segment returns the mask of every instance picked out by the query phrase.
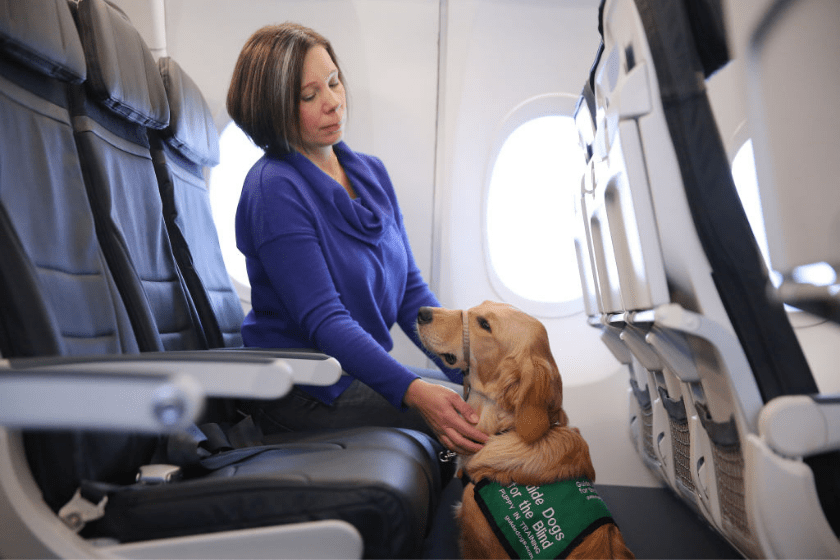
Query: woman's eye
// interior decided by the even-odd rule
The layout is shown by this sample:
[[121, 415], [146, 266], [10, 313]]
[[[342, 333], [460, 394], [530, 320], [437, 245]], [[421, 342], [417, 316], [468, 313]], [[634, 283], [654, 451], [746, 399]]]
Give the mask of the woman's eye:
[[331, 88], [337, 88], [340, 84], [339, 80], [334, 82], [332, 82], [329, 84]]
[[488, 332], [492, 332], [490, 325], [486, 319], [482, 318], [477, 319], [479, 327], [487, 331]]

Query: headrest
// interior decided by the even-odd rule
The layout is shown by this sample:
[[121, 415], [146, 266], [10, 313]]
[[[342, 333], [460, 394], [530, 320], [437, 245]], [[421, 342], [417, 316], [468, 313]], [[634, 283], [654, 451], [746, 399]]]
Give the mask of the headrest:
[[0, 0], [0, 49], [11, 57], [31, 68], [46, 75], [73, 83], [80, 83], [85, 80], [86, 72], [83, 50], [70, 10], [66, 0]]
[[152, 54], [138, 32], [123, 13], [103, 0], [79, 0], [76, 10], [78, 28], [87, 62], [88, 87], [93, 97], [116, 113], [133, 122], [155, 129], [161, 129], [168, 125], [169, 109], [163, 84]]
[[170, 125], [164, 132], [166, 142], [192, 162], [205, 166], [216, 166], [219, 162], [219, 145], [218, 132], [210, 110], [197, 85], [181, 68], [175, 61], [168, 57], [163, 57], [158, 60], [158, 67], [164, 83], [170, 110]]

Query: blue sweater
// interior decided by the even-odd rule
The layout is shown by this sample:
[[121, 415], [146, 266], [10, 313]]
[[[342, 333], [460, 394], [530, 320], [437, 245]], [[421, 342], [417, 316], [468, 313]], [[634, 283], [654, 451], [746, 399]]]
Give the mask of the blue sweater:
[[[396, 321], [417, 346], [422, 348], [414, 326], [419, 307], [440, 305], [424, 280], [413, 258], [392, 183], [380, 159], [354, 152], [342, 142], [333, 147], [358, 196], [351, 200], [344, 188], [300, 153], [289, 153], [279, 158], [263, 156], [251, 169], [246, 177], [236, 215], [237, 248], [244, 254], [251, 286], [252, 307], [243, 324], [242, 335], [246, 346], [270, 348], [312, 348], [336, 358], [347, 375], [330, 387], [304, 386], [304, 390], [328, 405], [339, 396], [356, 377], [388, 399], [395, 407], [402, 408], [405, 390], [418, 377], [388, 354], [394, 345], [389, 331]], [[446, 368], [434, 360], [452, 380], [461, 383], [460, 372]]]

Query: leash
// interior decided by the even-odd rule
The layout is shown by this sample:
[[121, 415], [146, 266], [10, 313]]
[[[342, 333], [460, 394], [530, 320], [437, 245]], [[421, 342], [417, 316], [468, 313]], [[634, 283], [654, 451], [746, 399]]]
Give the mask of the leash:
[[[470, 351], [469, 323], [468, 316], [468, 311], [465, 309], [461, 311], [462, 319], [462, 339], [465, 368], [461, 371], [465, 379], [469, 374], [471, 356]], [[457, 457], [457, 453], [447, 449], [438, 453], [438, 458], [441, 463], [449, 463]], [[471, 384], [467, 383], [464, 398], [465, 402], [468, 399], [471, 392]]]
[[[462, 339], [464, 359], [466, 364], [466, 368], [462, 372], [465, 378], [469, 375], [471, 356], [469, 328], [468, 310], [462, 310]], [[495, 405], [496, 401], [480, 391], [473, 389], [472, 383], [468, 383], [465, 390], [464, 399], [466, 402], [473, 393], [479, 396], [491, 404]]]
[[469, 374], [471, 356], [470, 353], [470, 342], [469, 329], [468, 310], [462, 310], [462, 334], [464, 358], [466, 366], [463, 372], [465, 376]]
[[[462, 319], [462, 342], [464, 359], [466, 366], [461, 372], [465, 378], [469, 375], [471, 356], [470, 347], [469, 324], [468, 312], [466, 309], [461, 311]], [[471, 382], [466, 385], [465, 393], [463, 398], [466, 402], [473, 392], [482, 398], [486, 401], [495, 405], [496, 401], [485, 394], [477, 390], [473, 390]], [[457, 457], [457, 453], [450, 450], [444, 450], [439, 452], [438, 457], [442, 463], [448, 463]], [[510, 430], [505, 430], [496, 435], [506, 432]]]
[[463, 397], [465, 401], [469, 398], [472, 388], [471, 384], [467, 378], [470, 372], [470, 364], [471, 360], [470, 345], [469, 327], [468, 310], [465, 309], [461, 311], [462, 317], [462, 341], [464, 358], [466, 366], [462, 372], [466, 382], [465, 386], [466, 388]]

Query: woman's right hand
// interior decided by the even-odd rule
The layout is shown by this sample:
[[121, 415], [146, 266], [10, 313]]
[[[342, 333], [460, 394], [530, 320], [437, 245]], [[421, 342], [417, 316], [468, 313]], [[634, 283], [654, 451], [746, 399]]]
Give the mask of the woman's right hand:
[[409, 385], [403, 400], [406, 405], [419, 411], [445, 447], [454, 452], [464, 454], [471, 454], [480, 450], [488, 439], [487, 435], [476, 428], [479, 418], [476, 412], [454, 391], [441, 385], [430, 383], [418, 378]]

